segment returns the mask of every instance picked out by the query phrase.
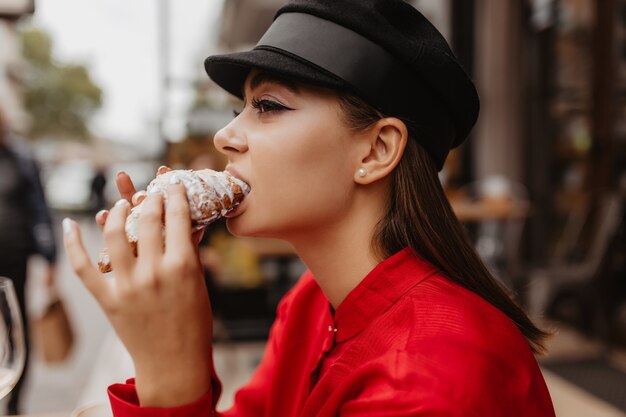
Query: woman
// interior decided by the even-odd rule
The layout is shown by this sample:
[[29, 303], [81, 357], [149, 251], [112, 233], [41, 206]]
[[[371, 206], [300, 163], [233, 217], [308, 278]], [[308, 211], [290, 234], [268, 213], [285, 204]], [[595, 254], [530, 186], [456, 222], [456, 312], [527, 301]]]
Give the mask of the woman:
[[[102, 306], [135, 362], [136, 379], [108, 389], [115, 416], [377, 416], [554, 416], [551, 401], [534, 356], [544, 336], [498, 286], [477, 257], [450, 208], [437, 177], [450, 148], [462, 142], [477, 119], [478, 99], [474, 86], [455, 59], [441, 34], [419, 13], [401, 0], [293, 0], [280, 9], [272, 26], [252, 51], [208, 58], [205, 64], [209, 76], [226, 90], [245, 99], [243, 110], [214, 137], [215, 146], [229, 158], [228, 170], [251, 185], [251, 192], [227, 223], [234, 235], [280, 238], [290, 242], [309, 269], [280, 304], [263, 359], [249, 384], [236, 395], [234, 408], [223, 414], [213, 411], [221, 389], [211, 358], [211, 319], [189, 223], [188, 208], [181, 185], [171, 185], [165, 207], [162, 195], [147, 196], [140, 222], [139, 256], [135, 259], [127, 246], [123, 227], [134, 189], [124, 173], [117, 180], [124, 199], [99, 220], [116, 270], [115, 282], [105, 281], [87, 257], [76, 224], [65, 220], [65, 245], [73, 267]], [[164, 239], [159, 232], [163, 211], [167, 225]]]

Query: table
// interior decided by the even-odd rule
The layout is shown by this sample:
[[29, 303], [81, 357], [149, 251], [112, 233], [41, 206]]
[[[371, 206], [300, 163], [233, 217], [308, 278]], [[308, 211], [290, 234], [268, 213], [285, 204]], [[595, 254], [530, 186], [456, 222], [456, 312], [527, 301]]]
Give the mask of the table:
[[530, 203], [526, 200], [515, 199], [505, 196], [474, 198], [461, 194], [448, 195], [452, 208], [460, 222], [464, 224], [466, 230], [475, 247], [477, 252], [490, 270], [506, 285], [512, 288], [520, 284], [517, 279], [522, 276], [521, 261], [521, 248], [524, 229], [526, 221], [532, 214]]
[[509, 199], [490, 199], [472, 200], [460, 198], [450, 200], [453, 210], [460, 222], [478, 222], [494, 220], [504, 221], [509, 220], [520, 220], [528, 218], [531, 214], [530, 205], [527, 201], [513, 201]]

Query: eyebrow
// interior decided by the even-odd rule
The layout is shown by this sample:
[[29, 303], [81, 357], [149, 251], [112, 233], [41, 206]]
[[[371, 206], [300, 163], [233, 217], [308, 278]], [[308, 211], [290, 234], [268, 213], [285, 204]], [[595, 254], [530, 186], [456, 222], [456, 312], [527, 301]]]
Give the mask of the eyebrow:
[[[267, 83], [271, 83], [278, 84], [285, 87], [289, 90], [294, 93], [298, 93], [299, 89], [296, 83], [286, 78], [279, 76], [266, 72], [258, 72], [251, 78], [249, 87], [252, 91], [261, 85]], [[244, 92], [244, 98], [245, 96], [245, 90]]]

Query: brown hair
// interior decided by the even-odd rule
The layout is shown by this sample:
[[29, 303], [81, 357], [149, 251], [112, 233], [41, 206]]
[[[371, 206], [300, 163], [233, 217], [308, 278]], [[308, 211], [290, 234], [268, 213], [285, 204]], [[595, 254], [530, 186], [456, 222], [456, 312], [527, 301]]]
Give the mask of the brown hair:
[[[416, 140], [409, 138], [402, 159], [392, 174], [390, 202], [386, 216], [378, 224], [372, 244], [376, 254], [383, 260], [406, 247], [411, 247], [414, 252], [438, 268], [447, 278], [479, 295], [507, 315], [516, 325], [526, 338], [535, 354], [544, 352], [542, 341], [548, 334], [535, 326], [523, 310], [518, 306], [490, 273], [480, 258], [449, 204], [437, 175], [437, 169], [434, 161]], [[365, 129], [386, 116], [356, 96], [339, 94], [339, 101], [342, 112], [348, 126], [356, 130]], [[422, 128], [400, 117], [407, 126], [410, 136], [437, 135], [444, 141], [453, 133], [449, 128], [435, 131]]]

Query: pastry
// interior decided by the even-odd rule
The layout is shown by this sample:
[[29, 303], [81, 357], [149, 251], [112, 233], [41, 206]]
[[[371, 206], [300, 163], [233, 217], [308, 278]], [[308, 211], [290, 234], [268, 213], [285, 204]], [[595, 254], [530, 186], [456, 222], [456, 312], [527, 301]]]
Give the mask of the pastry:
[[[197, 171], [189, 170], [172, 170], [162, 167], [158, 172], [156, 177], [148, 186], [146, 190], [148, 194], [162, 192], [167, 200], [167, 188], [169, 184], [182, 183], [185, 187], [187, 192], [193, 231], [199, 230], [232, 211], [238, 206], [249, 191], [249, 186], [244, 182], [236, 178], [227, 172], [220, 172], [206, 169]], [[130, 213], [126, 220], [125, 229], [128, 240], [136, 254], [138, 235], [138, 220], [141, 214], [142, 204], [140, 203], [131, 209]], [[107, 252], [105, 248], [101, 253], [98, 264], [101, 272], [109, 272], [113, 269]]]

